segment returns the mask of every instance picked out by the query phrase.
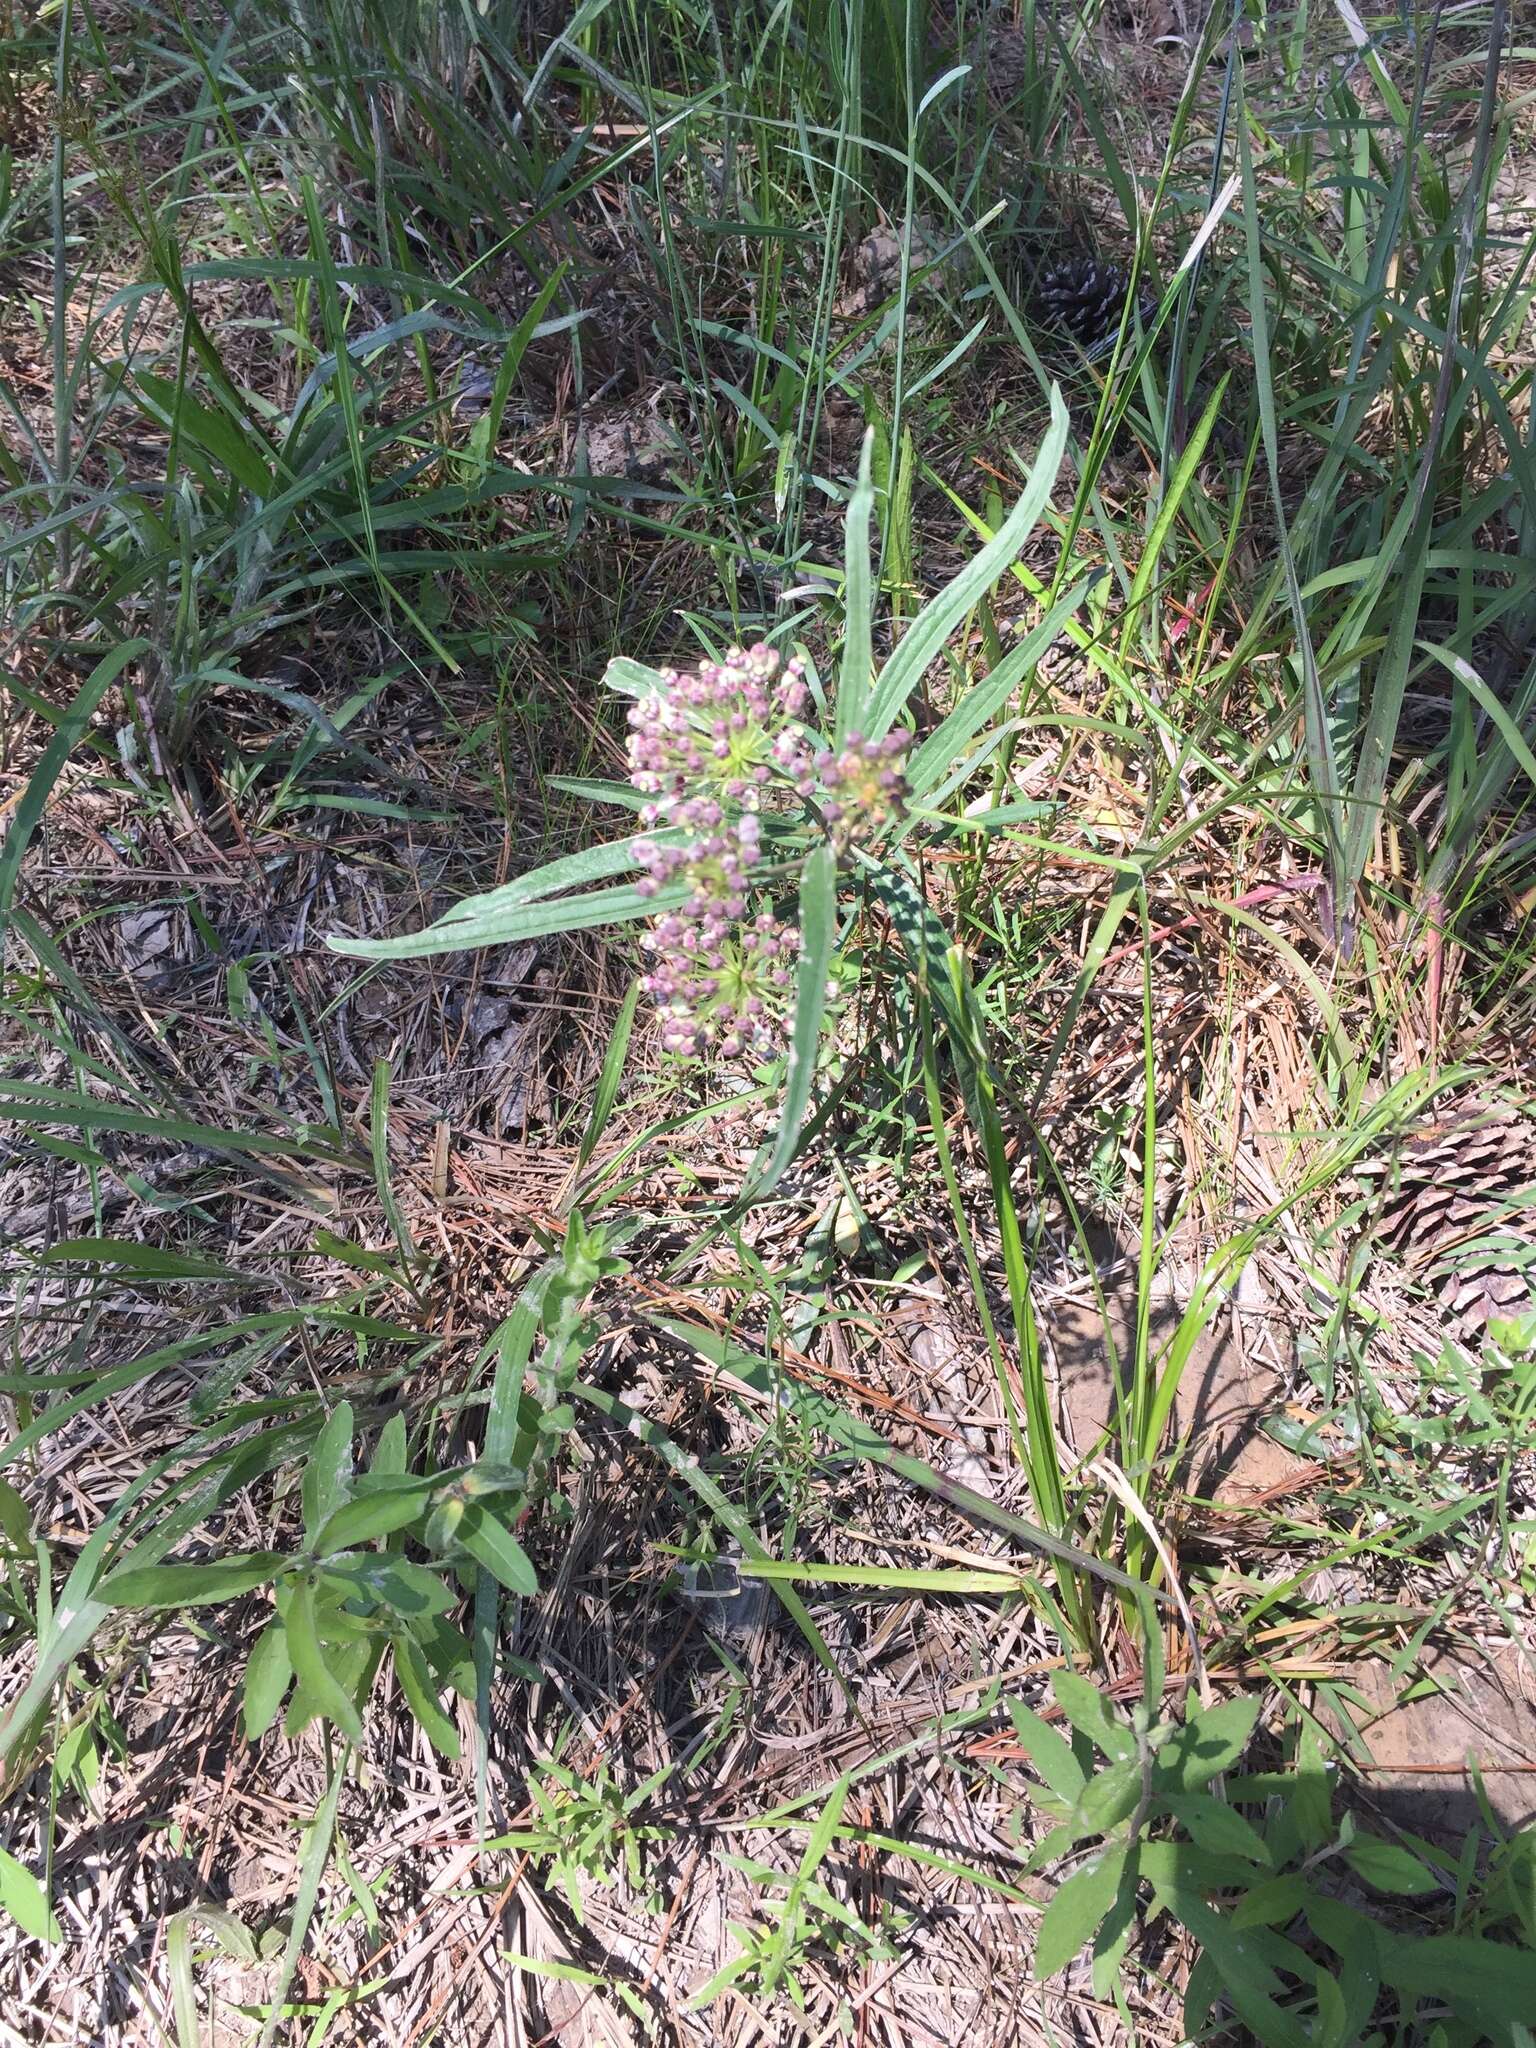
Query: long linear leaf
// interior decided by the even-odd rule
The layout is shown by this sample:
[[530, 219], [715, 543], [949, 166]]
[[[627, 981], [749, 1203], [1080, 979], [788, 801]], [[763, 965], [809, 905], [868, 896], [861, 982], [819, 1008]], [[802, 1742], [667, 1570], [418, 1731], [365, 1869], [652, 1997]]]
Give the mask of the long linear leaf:
[[983, 681], [973, 686], [910, 758], [906, 777], [913, 796], [920, 801], [951, 770], [966, 743], [988, 723], [1032, 672], [1086, 596], [1107, 572], [1097, 569], [1071, 586]]
[[299, 1882], [289, 1929], [257, 2048], [270, 2048], [285, 2015], [286, 1999], [320, 1895], [324, 1874], [329, 1862], [341, 1794], [347, 1776], [345, 1755], [333, 1764], [326, 1791], [303, 1838]]
[[1069, 433], [1069, 417], [1058, 387], [1051, 386], [1050, 421], [1024, 489], [1005, 522], [949, 585], [922, 609], [883, 668], [864, 719], [867, 736], [880, 737], [888, 731], [958, 624], [1016, 559], [1045, 506], [1056, 482]]
[[82, 1130], [106, 1130], [147, 1135], [209, 1150], [321, 1159], [340, 1164], [345, 1159], [334, 1144], [315, 1139], [291, 1140], [260, 1132], [238, 1132], [185, 1121], [179, 1118], [120, 1109], [45, 1083], [36, 1083], [5, 1077], [0, 1083], [0, 1119], [38, 1124], [63, 1123]]
[[328, 1662], [318, 1630], [313, 1586], [302, 1582], [293, 1588], [284, 1618], [290, 1654], [299, 1685], [315, 1708], [355, 1743], [363, 1741], [363, 1729], [357, 1707]]
[[611, 924], [622, 924], [677, 908], [689, 898], [691, 884], [677, 883], [665, 886], [649, 897], [642, 896], [632, 884], [546, 901], [510, 905], [503, 909], [454, 919], [415, 933], [384, 940], [359, 940], [330, 936], [327, 944], [337, 953], [371, 959], [419, 958]]
[[1185, 496], [1190, 489], [1221, 410], [1230, 378], [1230, 371], [1219, 379], [1193, 435], [1178, 462], [1167, 493], [1159, 506], [1127, 598], [1121, 642], [1122, 659], [1127, 654], [1138, 614], [1159, 574], [1163, 550]]
[[[554, 1259], [541, 1267], [526, 1283], [515, 1306], [487, 1343], [480, 1362], [493, 1353], [496, 1359], [486, 1420], [483, 1456], [488, 1465], [509, 1465], [518, 1442], [523, 1380], [540, 1326], [544, 1297], [560, 1263]], [[476, 1688], [475, 1772], [477, 1831], [483, 1838], [488, 1826], [488, 1776], [492, 1720], [492, 1683], [495, 1669], [501, 1594], [499, 1582], [489, 1570], [477, 1570], [473, 1623], [473, 1645]]]
[[[822, 1432], [861, 1458], [883, 1466], [974, 1519], [1002, 1531], [1027, 1548], [1067, 1563], [1136, 1594], [1144, 1592], [1129, 1576], [1090, 1553], [1055, 1536], [988, 1497], [937, 1471], [920, 1459], [898, 1451], [871, 1425], [829, 1398], [770, 1368], [764, 1361], [715, 1331], [663, 1317], [652, 1317], [654, 1324], [771, 1400], [793, 1409], [807, 1426]], [[763, 1556], [760, 1548], [749, 1555]]]
[[1234, 75], [1237, 100], [1236, 127], [1242, 179], [1253, 359], [1261, 425], [1285, 589], [1296, 637], [1297, 658], [1301, 671], [1304, 732], [1313, 791], [1323, 826], [1335, 917], [1344, 909], [1348, 888], [1339, 768], [1285, 513], [1268, 324], [1265, 271], [1260, 240], [1260, 213], [1241, 66]]
[[792, 1037], [776, 1142], [761, 1175], [750, 1178], [743, 1198], [758, 1199], [770, 1191], [794, 1157], [813, 1086], [820, 1046], [836, 920], [836, 854], [826, 843], [809, 855], [802, 876], [799, 904], [801, 950], [797, 974], [797, 993]]
[[845, 529], [844, 641], [835, 707], [834, 738], [840, 746], [851, 732], [863, 731], [872, 680], [872, 633], [873, 595], [871, 574], [870, 533], [874, 494], [872, 475], [874, 431], [871, 427], [863, 436], [856, 485], [846, 511]]

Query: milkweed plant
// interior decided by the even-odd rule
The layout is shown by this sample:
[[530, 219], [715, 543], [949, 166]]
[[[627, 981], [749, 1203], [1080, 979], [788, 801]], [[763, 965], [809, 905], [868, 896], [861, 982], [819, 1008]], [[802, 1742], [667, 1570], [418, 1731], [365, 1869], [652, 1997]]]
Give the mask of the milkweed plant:
[[674, 1055], [755, 1066], [782, 1061], [781, 1104], [772, 1156], [759, 1163], [750, 1192], [765, 1192], [794, 1156], [815, 1085], [840, 947], [852, 928], [851, 895], [882, 900], [915, 968], [943, 1006], [954, 1001], [952, 948], [924, 899], [912, 838], [1015, 827], [1041, 807], [1015, 804], [954, 816], [944, 809], [1013, 729], [999, 718], [1086, 593], [1086, 581], [1061, 594], [985, 678], [969, 686], [931, 732], [919, 740], [906, 721], [912, 697], [958, 627], [1015, 563], [1045, 506], [1066, 450], [1067, 412], [1053, 391], [1051, 421], [1018, 501], [961, 572], [916, 615], [877, 672], [873, 659], [874, 619], [872, 437], [867, 436], [846, 516], [844, 629], [837, 675], [828, 688], [804, 655], [761, 642], [708, 655], [690, 668], [653, 668], [620, 655], [608, 665], [606, 686], [630, 699], [626, 783], [553, 778], [557, 787], [631, 811], [638, 831], [556, 860], [495, 890], [466, 900], [422, 931], [382, 940], [332, 939], [337, 950], [370, 959], [416, 957], [502, 944], [584, 928], [643, 923], [641, 991], [656, 1009], [662, 1043]]
[[[422, 931], [381, 940], [332, 939], [339, 951], [371, 959], [417, 957], [520, 942], [579, 929], [641, 925], [642, 985], [673, 1055], [752, 1067], [755, 1084], [775, 1103], [768, 1136], [729, 1199], [739, 1211], [770, 1192], [821, 1124], [809, 1116], [819, 1076], [836, 1067], [829, 991], [856, 983], [861, 917], [883, 914], [911, 974], [905, 1013], [923, 1034], [924, 1085], [935, 1105], [940, 1040], [980, 1137], [1000, 1228], [1018, 1350], [1020, 1403], [989, 1312], [983, 1317], [1011, 1432], [1041, 1524], [1031, 1539], [1090, 1570], [1104, 1570], [1063, 1541], [1067, 1510], [983, 1010], [925, 884], [922, 847], [1002, 831], [1026, 834], [1050, 807], [1034, 801], [978, 799], [973, 784], [1019, 726], [1009, 707], [1090, 590], [1093, 574], [1057, 589], [1020, 572], [1040, 599], [1037, 616], [980, 680], [951, 660], [960, 688], [931, 730], [918, 735], [909, 708], [960, 627], [1016, 567], [1049, 499], [1066, 451], [1069, 418], [1054, 390], [1049, 424], [1015, 505], [994, 530], [968, 514], [982, 539], [969, 563], [909, 621], [882, 663], [874, 662], [873, 439], [867, 435], [846, 513], [843, 629], [835, 672], [823, 679], [806, 654], [762, 643], [709, 653], [693, 667], [653, 668], [621, 655], [608, 664], [606, 686], [629, 700], [628, 780], [551, 779], [559, 789], [630, 813], [631, 832], [555, 860], [454, 908]], [[1066, 1626], [1086, 1641], [1086, 1598], [1074, 1572], [1059, 1579]], [[943, 1112], [935, 1106], [934, 1142], [943, 1150]], [[971, 1284], [986, 1305], [980, 1269]]]

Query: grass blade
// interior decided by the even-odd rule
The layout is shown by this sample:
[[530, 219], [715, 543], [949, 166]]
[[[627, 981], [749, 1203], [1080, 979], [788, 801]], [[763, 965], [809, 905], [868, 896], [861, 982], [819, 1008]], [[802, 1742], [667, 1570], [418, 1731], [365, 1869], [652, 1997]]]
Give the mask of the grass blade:
[[1069, 417], [1058, 387], [1051, 387], [1050, 421], [1023, 492], [1001, 527], [945, 589], [924, 606], [885, 665], [871, 698], [865, 719], [866, 736], [877, 738], [889, 731], [926, 672], [962, 619], [1012, 566], [1047, 503], [1059, 473], [1069, 431]]

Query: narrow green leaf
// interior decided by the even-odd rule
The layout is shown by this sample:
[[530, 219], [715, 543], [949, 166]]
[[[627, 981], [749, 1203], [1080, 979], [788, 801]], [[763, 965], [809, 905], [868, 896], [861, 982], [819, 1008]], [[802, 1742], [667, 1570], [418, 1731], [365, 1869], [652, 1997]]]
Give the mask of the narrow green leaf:
[[508, 1591], [528, 1598], [538, 1593], [538, 1582], [532, 1566], [521, 1546], [501, 1521], [486, 1508], [472, 1504], [466, 1507], [455, 1531], [456, 1538], [463, 1548]]
[[800, 948], [793, 1033], [781, 1105], [778, 1136], [765, 1169], [750, 1180], [746, 1192], [759, 1200], [771, 1190], [795, 1155], [817, 1068], [836, 920], [836, 855], [830, 845], [822, 844], [808, 857], [802, 875], [799, 903]]
[[[334, 1142], [323, 1133], [293, 1140], [258, 1131], [234, 1131], [198, 1124], [187, 1119], [123, 1109], [114, 1104], [88, 1099], [62, 1089], [5, 1078], [0, 1081], [0, 1120], [33, 1124], [64, 1123], [80, 1130], [102, 1130], [145, 1135], [191, 1147], [204, 1146], [217, 1151], [334, 1160], [337, 1154]], [[0, 942], [4, 937], [5, 917], [0, 905]]]
[[1095, 1934], [1115, 1899], [1128, 1853], [1124, 1845], [1118, 1845], [1094, 1857], [1059, 1887], [1043, 1915], [1037, 1937], [1033, 1971], [1037, 1979], [1049, 1978], [1079, 1954]]
[[991, 674], [968, 690], [933, 732], [913, 753], [907, 767], [907, 781], [914, 797], [921, 802], [954, 767], [964, 746], [1005, 704], [1034, 671], [1091, 588], [1107, 573], [1101, 570], [1079, 579], [1004, 657]]
[[455, 1725], [441, 1706], [431, 1672], [417, 1643], [409, 1634], [400, 1634], [393, 1639], [393, 1654], [396, 1674], [412, 1713], [434, 1747], [445, 1757], [457, 1760], [462, 1750]]
[[362, 1743], [363, 1729], [358, 1709], [327, 1660], [317, 1625], [314, 1588], [306, 1582], [294, 1586], [285, 1615], [288, 1650], [298, 1681], [314, 1710], [335, 1725], [351, 1742]]
[[856, 485], [849, 502], [845, 522], [844, 641], [834, 714], [834, 743], [840, 746], [851, 732], [862, 731], [871, 688], [873, 596], [870, 551], [870, 531], [874, 492], [872, 473], [874, 429], [867, 429], [862, 441]]
[[774, 1582], [861, 1587], [891, 1591], [1005, 1595], [1018, 1592], [1028, 1584], [1027, 1573], [956, 1568], [918, 1568], [826, 1564], [774, 1559], [761, 1562], [744, 1561], [739, 1568], [740, 1576]]
[[1091, 1741], [1105, 1756], [1118, 1761], [1136, 1757], [1136, 1743], [1131, 1729], [1116, 1713], [1100, 1689], [1088, 1679], [1073, 1671], [1063, 1670], [1052, 1673], [1051, 1690], [1068, 1721]]
[[7, 1851], [0, 1847], [0, 1906], [28, 1936], [54, 1945], [62, 1940], [62, 1932], [42, 1886], [30, 1870]]
[[44, 1263], [59, 1264], [77, 1262], [103, 1265], [150, 1280], [202, 1279], [217, 1280], [240, 1278], [240, 1273], [222, 1263], [153, 1246], [105, 1238], [82, 1238], [57, 1241], [42, 1254]]
[[370, 1096], [370, 1147], [375, 1183], [383, 1212], [407, 1268], [415, 1264], [418, 1256], [412, 1235], [395, 1199], [388, 1152], [390, 1063], [386, 1058], [375, 1060]]
[[243, 1682], [243, 1719], [247, 1741], [259, 1741], [275, 1722], [293, 1675], [285, 1628], [282, 1620], [274, 1618], [259, 1636], [249, 1656]]
[[1011, 568], [1050, 497], [1064, 455], [1070, 422], [1059, 388], [1053, 385], [1050, 394], [1050, 421], [1025, 488], [1005, 522], [949, 585], [922, 609], [884, 666], [869, 703], [864, 722], [866, 737], [881, 737], [890, 729], [928, 669], [963, 618], [1001, 576]]
[[1137, 614], [1160, 574], [1162, 552], [1183, 500], [1195, 478], [1223, 404], [1231, 372], [1224, 372], [1211, 393], [1202, 415], [1181, 456], [1167, 492], [1159, 506], [1127, 597], [1121, 643], [1122, 655], [1128, 650]]
[[335, 1407], [320, 1430], [304, 1469], [301, 1492], [306, 1544], [313, 1549], [321, 1526], [349, 1498], [352, 1469], [353, 1410], [345, 1399]]
[[330, 937], [326, 943], [337, 953], [372, 959], [416, 958], [461, 951], [655, 916], [679, 907], [687, 898], [691, 884], [671, 883], [645, 898], [631, 884], [548, 900], [540, 900], [481, 914], [472, 902], [460, 907], [468, 914], [395, 939], [367, 941]]
[[288, 2011], [286, 1999], [317, 1906], [324, 1875], [330, 1859], [341, 1792], [347, 1780], [347, 1760], [344, 1756], [333, 1770], [324, 1796], [302, 1838], [299, 1869], [300, 1879], [275, 1983], [270, 1988], [267, 2014], [256, 2048], [270, 2048]]
[[579, 1172], [589, 1161], [610, 1121], [621, 1084], [640, 991], [639, 978], [632, 980], [622, 1003], [594, 1092], [591, 1111], [579, 1146], [576, 1165]]
[[[1497, 729], [1512, 762], [1536, 786], [1536, 756], [1509, 710], [1472, 665], [1453, 650], [1436, 643], [1421, 639], [1414, 642], [1420, 649], [1436, 658], [1475, 700], [1482, 711]], [[1536, 657], [1534, 657], [1527, 676], [1536, 675]]]
[[[552, 1259], [539, 1268], [524, 1286], [515, 1305], [484, 1347], [480, 1362], [494, 1354], [496, 1361], [486, 1419], [483, 1458], [494, 1464], [508, 1464], [519, 1441], [524, 1375], [543, 1317], [544, 1302], [562, 1262]], [[492, 1685], [499, 1653], [500, 1589], [493, 1573], [479, 1571], [474, 1596], [473, 1645], [476, 1714], [475, 1773], [477, 1829], [483, 1838], [488, 1826], [488, 1779], [492, 1734]]]
[[292, 1561], [285, 1554], [273, 1552], [237, 1553], [198, 1564], [127, 1567], [110, 1572], [96, 1587], [96, 1598], [111, 1608], [171, 1608], [217, 1604], [271, 1581]]
[[927, 111], [951, 86], [970, 73], [973, 67], [968, 63], [958, 63], [948, 69], [927, 88], [917, 108], [915, 118], [918, 122]]
[[813, 1877], [828, 1853], [837, 1834], [852, 1780], [846, 1773], [830, 1789], [820, 1814], [810, 1831], [796, 1876], [794, 1889], [798, 1890]]
[[229, 1910], [203, 1902], [175, 1914], [166, 1922], [166, 1958], [171, 1982], [178, 2048], [200, 2048], [201, 2033], [194, 1985], [191, 1929], [200, 1922], [210, 1928], [225, 1953], [253, 1969], [259, 1962], [259, 1953], [250, 1932]]
[[0, 971], [4, 966], [4, 950], [17, 878], [26, 848], [42, 817], [51, 792], [69, 756], [82, 739], [99, 704], [127, 666], [150, 649], [148, 640], [131, 638], [110, 651], [97, 664], [64, 713], [51, 740], [42, 753], [13, 812], [0, 847]]
[[1335, 916], [1348, 915], [1344, 843], [1345, 810], [1338, 760], [1286, 518], [1270, 345], [1266, 266], [1261, 236], [1261, 214], [1241, 65], [1234, 73], [1236, 101], [1235, 123], [1243, 194], [1243, 217], [1247, 254], [1247, 300], [1251, 325], [1251, 347], [1264, 447], [1284, 583], [1293, 626], [1302, 686], [1303, 722], [1309, 773], [1325, 840]]
[[[824, 1396], [772, 1371], [760, 1357], [704, 1326], [653, 1316], [652, 1322], [704, 1357], [727, 1368], [749, 1386], [792, 1411], [806, 1428], [824, 1432], [857, 1456], [883, 1466], [954, 1509], [1004, 1533], [1026, 1547], [1069, 1564], [1137, 1596], [1145, 1590], [1116, 1566], [1105, 1564], [1087, 1550], [1060, 1539], [982, 1493], [957, 1482], [916, 1457], [895, 1450], [874, 1426]], [[749, 1556], [767, 1556], [760, 1546], [748, 1549]]]
[[269, 450], [249, 426], [243, 431], [231, 417], [201, 403], [189, 395], [185, 379], [172, 380], [143, 370], [132, 380], [139, 396], [146, 401], [146, 411], [168, 429], [174, 429], [219, 461], [235, 481], [263, 500], [273, 495], [275, 485]]
[[631, 785], [598, 778], [551, 775], [544, 778], [547, 786], [582, 798], [591, 803], [606, 804], [632, 811], [639, 811], [649, 799]]
[[[685, 1451], [649, 1418], [605, 1390], [576, 1380], [572, 1394], [657, 1454], [680, 1483], [693, 1493], [733, 1536], [747, 1559], [766, 1561], [769, 1556], [751, 1520], [703, 1470], [697, 1457]], [[846, 1696], [851, 1697], [832, 1654], [808, 1609], [791, 1587], [779, 1583], [774, 1589], [779, 1601], [795, 1623], [824, 1671]]]

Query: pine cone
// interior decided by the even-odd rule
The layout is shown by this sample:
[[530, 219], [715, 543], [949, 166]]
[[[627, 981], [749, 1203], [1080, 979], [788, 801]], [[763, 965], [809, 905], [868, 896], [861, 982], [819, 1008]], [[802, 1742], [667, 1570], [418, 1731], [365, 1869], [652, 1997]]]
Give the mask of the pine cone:
[[[1069, 338], [1092, 360], [1112, 349], [1120, 328], [1131, 280], [1124, 266], [1090, 258], [1065, 260], [1042, 270], [1034, 287], [1034, 300], [1041, 324]], [[1138, 295], [1138, 306], [1144, 320], [1149, 319], [1157, 306], [1155, 296], [1145, 289]]]
[[1432, 1287], [1444, 1310], [1449, 1333], [1466, 1344], [1479, 1341], [1491, 1319], [1521, 1315], [1536, 1308], [1536, 1126], [1504, 1105], [1466, 1098], [1435, 1121], [1406, 1137], [1394, 1156], [1360, 1165], [1360, 1178], [1381, 1190], [1376, 1222], [1377, 1242]]

